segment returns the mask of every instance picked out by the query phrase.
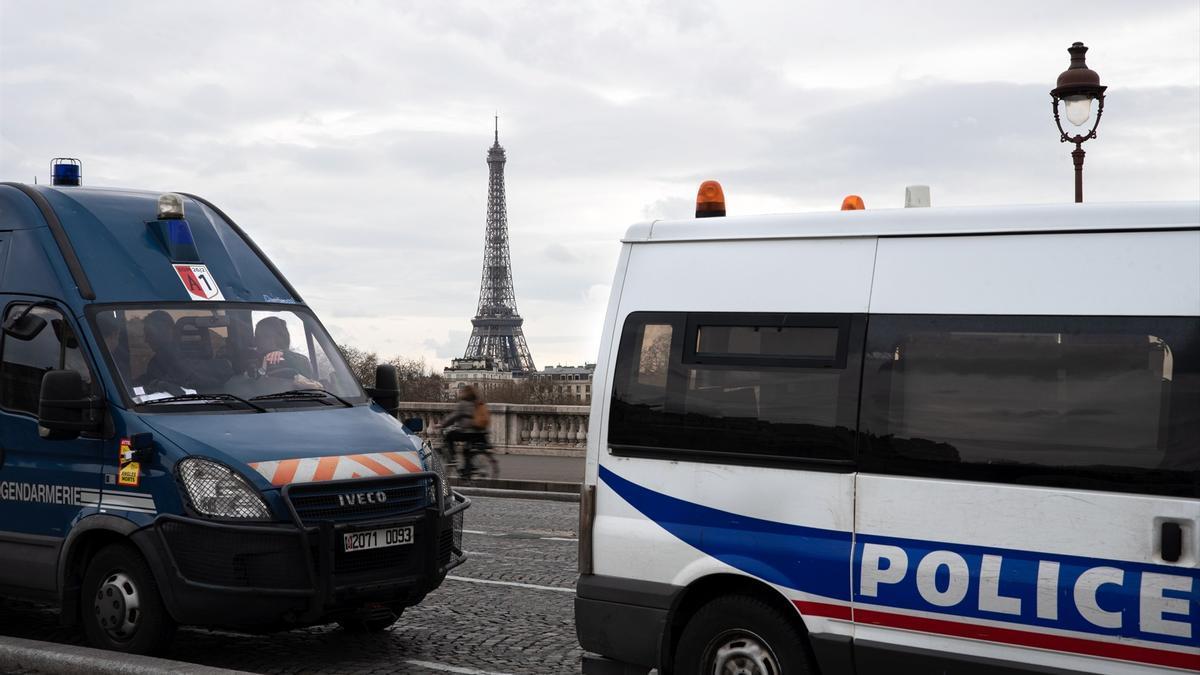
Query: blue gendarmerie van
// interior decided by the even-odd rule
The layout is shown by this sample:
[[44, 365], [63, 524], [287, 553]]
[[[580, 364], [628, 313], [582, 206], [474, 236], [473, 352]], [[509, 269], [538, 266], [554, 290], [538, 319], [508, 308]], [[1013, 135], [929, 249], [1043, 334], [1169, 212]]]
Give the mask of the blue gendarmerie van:
[[0, 595], [57, 603], [65, 624], [81, 623], [92, 645], [142, 654], [165, 647], [179, 623], [266, 630], [338, 621], [350, 630], [381, 630], [440, 584], [449, 570], [462, 562], [462, 516], [470, 501], [450, 490], [436, 455], [394, 416], [399, 402], [395, 371], [381, 365], [374, 389], [363, 390], [326, 331], [296, 291], [239, 227], [217, 207], [196, 195], [78, 187], [78, 164], [57, 161], [54, 187], [0, 182]]

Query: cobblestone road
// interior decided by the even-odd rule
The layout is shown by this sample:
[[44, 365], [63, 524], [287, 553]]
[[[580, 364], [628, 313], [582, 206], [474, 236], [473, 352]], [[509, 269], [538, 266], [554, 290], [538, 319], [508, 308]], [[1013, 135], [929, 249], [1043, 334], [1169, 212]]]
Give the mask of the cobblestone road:
[[[516, 675], [579, 673], [580, 651], [575, 639], [572, 604], [575, 576], [577, 504], [542, 501], [477, 497], [467, 515], [464, 547], [472, 556], [418, 607], [412, 608], [386, 634], [351, 635], [331, 625], [268, 635], [247, 635], [192, 628], [181, 630], [166, 658], [263, 673], [390, 673], [484, 675], [500, 673]], [[56, 612], [24, 603], [0, 600], [0, 633], [27, 638], [82, 643], [80, 635], [58, 628]]]

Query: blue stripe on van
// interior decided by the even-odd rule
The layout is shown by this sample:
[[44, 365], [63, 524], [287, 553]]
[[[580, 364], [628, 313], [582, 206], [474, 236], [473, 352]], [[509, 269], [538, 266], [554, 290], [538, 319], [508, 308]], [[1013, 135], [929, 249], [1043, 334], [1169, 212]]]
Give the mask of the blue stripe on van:
[[[1200, 634], [1200, 569], [1032, 551], [860, 534], [852, 552], [851, 533], [787, 524], [739, 515], [668, 496], [635, 484], [600, 465], [599, 478], [637, 510], [687, 544], [752, 576], [809, 594], [846, 601], [855, 585], [854, 606], [870, 605], [1010, 623], [1031, 628], [1053, 628], [1115, 639], [1128, 638], [1195, 648]], [[959, 560], [969, 575], [963, 597], [946, 604], [932, 604], [916, 584], [920, 562], [933, 552]], [[904, 552], [906, 572], [901, 579], [877, 584], [876, 595], [866, 598], [859, 587], [865, 546], [889, 546]], [[1094, 591], [1095, 602], [1103, 611], [1121, 616], [1118, 626], [1104, 627], [1084, 615], [1074, 594], [1083, 573], [1104, 568], [1119, 571], [1120, 582], [1105, 583]], [[993, 592], [1020, 602], [1015, 613], [991, 612], [981, 598], [983, 556], [999, 558], [999, 574]], [[1056, 564], [1057, 589], [1049, 606], [1043, 599], [1040, 613], [1037, 589], [1038, 565], [1043, 562]], [[1161, 600], [1143, 597], [1146, 574], [1152, 582], [1169, 584], [1170, 588], [1157, 592]], [[932, 581], [939, 592], [949, 588], [949, 569], [939, 565]], [[1141, 611], [1146, 601], [1153, 603], [1146, 614]], [[1052, 606], [1051, 615], [1040, 615]]]
[[768, 582], [835, 599], [850, 601], [851, 533], [782, 523], [744, 516], [696, 504], [650, 490], [620, 477], [604, 466], [599, 466], [599, 476], [606, 484], [641, 513], [684, 542], [725, 563]]

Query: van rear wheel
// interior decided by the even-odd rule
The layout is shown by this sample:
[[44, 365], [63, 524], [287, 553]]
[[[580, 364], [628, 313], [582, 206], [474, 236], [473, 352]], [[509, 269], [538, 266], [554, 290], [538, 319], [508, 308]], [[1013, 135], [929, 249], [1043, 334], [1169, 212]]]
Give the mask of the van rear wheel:
[[149, 566], [137, 550], [126, 544], [112, 544], [101, 549], [88, 564], [81, 589], [81, 618], [88, 641], [95, 647], [117, 651], [139, 654], [159, 653], [169, 645], [175, 631], [175, 623], [167, 612]]
[[788, 616], [765, 602], [748, 596], [732, 595], [712, 600], [695, 613], [685, 626], [676, 650], [675, 671], [679, 675], [802, 675], [816, 672], [808, 651], [806, 635], [795, 627], [795, 617]]

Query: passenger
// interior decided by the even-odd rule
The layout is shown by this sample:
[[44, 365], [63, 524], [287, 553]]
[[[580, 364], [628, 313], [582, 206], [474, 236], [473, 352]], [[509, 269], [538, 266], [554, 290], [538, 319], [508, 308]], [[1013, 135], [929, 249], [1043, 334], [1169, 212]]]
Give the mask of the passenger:
[[174, 340], [174, 318], [165, 310], [154, 310], [143, 319], [143, 341], [153, 352], [137, 384], [150, 390], [165, 391], [175, 395], [184, 393], [179, 385], [178, 358]]
[[[464, 385], [458, 389], [458, 401], [454, 411], [441, 422], [448, 453], [451, 458], [457, 457], [456, 443], [460, 441], [467, 442], [477, 439], [485, 441], [490, 419], [490, 411], [475, 387], [471, 385]], [[468, 447], [464, 445], [463, 458], [459, 473], [464, 476], [470, 476], [472, 471], [472, 453], [468, 451]]]
[[143, 322], [143, 342], [154, 351], [138, 384], [147, 388], [147, 393], [167, 392], [173, 395], [196, 393], [221, 393], [227, 380], [234, 374], [228, 361], [185, 356], [181, 351], [176, 329], [176, 321], [168, 311], [156, 310], [146, 316]]
[[320, 388], [321, 384], [313, 379], [312, 367], [308, 359], [302, 355], [290, 350], [290, 335], [285, 321], [277, 317], [268, 317], [261, 320], [256, 324], [254, 338], [257, 353], [262, 355], [260, 360], [256, 365], [259, 375], [271, 375], [272, 371], [290, 373], [297, 384]]

